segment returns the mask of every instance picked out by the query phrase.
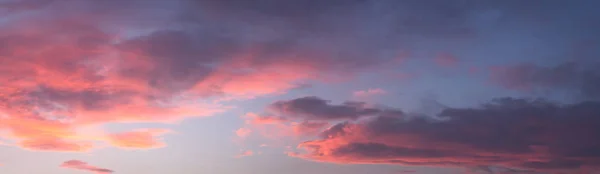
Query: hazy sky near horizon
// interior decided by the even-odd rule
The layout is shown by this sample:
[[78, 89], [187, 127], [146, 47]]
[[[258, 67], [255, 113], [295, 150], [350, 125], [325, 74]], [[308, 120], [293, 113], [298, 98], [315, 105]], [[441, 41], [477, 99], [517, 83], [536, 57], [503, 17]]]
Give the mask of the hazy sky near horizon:
[[0, 0], [0, 174], [162, 174], [166, 173], [185, 174], [338, 174], [401, 174], [412, 173], [435, 174], [484, 173], [600, 173], [600, 20], [599, 1], [590, 0], [218, 0]]

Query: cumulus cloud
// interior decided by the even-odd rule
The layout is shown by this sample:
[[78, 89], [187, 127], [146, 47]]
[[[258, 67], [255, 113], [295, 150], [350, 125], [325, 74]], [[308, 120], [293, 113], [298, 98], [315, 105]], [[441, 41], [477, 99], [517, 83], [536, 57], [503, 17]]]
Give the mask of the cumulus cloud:
[[548, 172], [572, 172], [587, 168], [598, 168], [600, 156], [596, 153], [600, 143], [594, 138], [599, 136], [600, 119], [596, 117], [600, 112], [600, 102], [584, 102], [569, 104], [558, 104], [542, 100], [517, 99], [513, 98], [498, 98], [479, 107], [467, 108], [446, 108], [434, 117], [404, 117], [400, 115], [384, 115], [356, 121], [352, 120], [334, 125], [321, 133], [319, 138], [301, 143], [298, 147], [306, 150], [306, 153], [291, 153], [292, 156], [316, 161], [338, 163], [387, 164], [410, 165], [471, 167], [484, 166], [496, 166], [527, 171]]
[[87, 171], [97, 174], [109, 174], [114, 172], [110, 169], [102, 168], [90, 165], [87, 163], [82, 161], [76, 160], [68, 160], [70, 161], [66, 161], [60, 165], [60, 167], [73, 169]]

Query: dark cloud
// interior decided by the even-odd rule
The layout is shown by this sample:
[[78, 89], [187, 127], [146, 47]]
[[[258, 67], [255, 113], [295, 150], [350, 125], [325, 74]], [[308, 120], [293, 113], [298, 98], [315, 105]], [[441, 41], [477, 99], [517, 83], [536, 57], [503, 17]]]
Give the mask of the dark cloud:
[[275, 102], [269, 106], [269, 110], [286, 117], [310, 120], [348, 120], [346, 119], [354, 120], [360, 117], [377, 115], [383, 113], [384, 111], [380, 109], [368, 107], [364, 102], [346, 102], [339, 105], [330, 104], [330, 101], [313, 96], [311, 97], [304, 97], [291, 100]]
[[[476, 108], [445, 108], [437, 117], [441, 119], [389, 117], [383, 116], [373, 117], [367, 120], [340, 123], [321, 133], [321, 139], [304, 142], [299, 145], [309, 152], [297, 156], [312, 160], [340, 163], [380, 163], [414, 165], [460, 166], [465, 167], [488, 166], [497, 166], [518, 169], [549, 172], [556, 171], [570, 172], [585, 168], [600, 168], [600, 142], [595, 137], [600, 137], [600, 102], [584, 102], [572, 104], [558, 104], [540, 100], [500, 98]], [[317, 106], [315, 110], [321, 110]]]
[[118, 72], [125, 77], [145, 81], [149, 85], [158, 89], [169, 91], [180, 91], [187, 90], [206, 78], [209, 74], [216, 70], [218, 65], [231, 59], [238, 50], [236, 50], [236, 44], [232, 38], [228, 38], [211, 32], [200, 32], [192, 34], [180, 31], [157, 31], [146, 36], [142, 36], [122, 42], [118, 46], [122, 51], [138, 53], [146, 58], [139, 60], [134, 57], [132, 61], [142, 61], [150, 63], [152, 67], [147, 67], [143, 64], [127, 64]]

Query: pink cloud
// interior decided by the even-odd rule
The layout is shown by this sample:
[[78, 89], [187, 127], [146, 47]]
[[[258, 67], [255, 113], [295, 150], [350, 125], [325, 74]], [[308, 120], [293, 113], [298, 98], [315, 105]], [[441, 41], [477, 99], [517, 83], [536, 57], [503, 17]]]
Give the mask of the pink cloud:
[[39, 151], [50, 151], [73, 152], [87, 152], [93, 149], [93, 144], [89, 142], [81, 142], [69, 141], [61, 139], [55, 138], [57, 139], [47, 138], [41, 138], [39, 139], [30, 139], [19, 142], [18, 145], [23, 148], [30, 150]]
[[239, 154], [235, 156], [235, 158], [239, 158], [251, 156], [255, 153], [254, 152], [250, 150], [247, 150], [243, 151]]
[[252, 130], [245, 128], [239, 128], [239, 129], [235, 131], [236, 135], [241, 138], [244, 138], [248, 136], [252, 133]]
[[242, 117], [245, 121], [246, 124], [252, 124], [256, 125], [263, 124], [276, 124], [281, 123], [286, 121], [286, 119], [282, 117], [270, 116], [259, 116], [258, 114], [252, 113], [248, 113]]
[[102, 168], [90, 165], [87, 163], [82, 161], [76, 160], [68, 160], [70, 161], [65, 161], [64, 163], [60, 165], [60, 167], [72, 169], [87, 171], [97, 174], [109, 174], [114, 172], [110, 169]]

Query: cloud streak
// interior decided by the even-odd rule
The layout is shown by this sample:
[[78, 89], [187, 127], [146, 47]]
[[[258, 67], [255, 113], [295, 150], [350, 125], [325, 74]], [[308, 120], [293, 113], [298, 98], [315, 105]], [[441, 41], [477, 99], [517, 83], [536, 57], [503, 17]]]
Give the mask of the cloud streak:
[[102, 168], [90, 165], [87, 163], [82, 161], [76, 160], [68, 160], [70, 161], [65, 161], [64, 163], [60, 165], [60, 167], [78, 170], [88, 171], [97, 174], [109, 174], [114, 172], [110, 169]]

